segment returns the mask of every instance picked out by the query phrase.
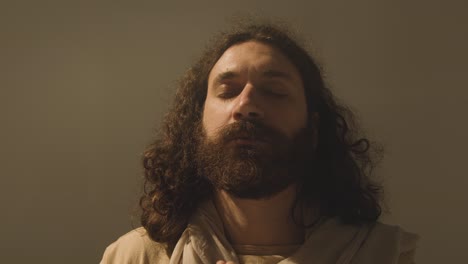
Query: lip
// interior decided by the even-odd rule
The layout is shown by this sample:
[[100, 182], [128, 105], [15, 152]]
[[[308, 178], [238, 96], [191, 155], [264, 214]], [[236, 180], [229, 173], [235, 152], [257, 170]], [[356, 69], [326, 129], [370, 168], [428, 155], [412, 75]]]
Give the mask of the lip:
[[236, 138], [232, 140], [233, 143], [241, 145], [254, 145], [265, 144], [266, 142], [264, 140], [252, 138]]

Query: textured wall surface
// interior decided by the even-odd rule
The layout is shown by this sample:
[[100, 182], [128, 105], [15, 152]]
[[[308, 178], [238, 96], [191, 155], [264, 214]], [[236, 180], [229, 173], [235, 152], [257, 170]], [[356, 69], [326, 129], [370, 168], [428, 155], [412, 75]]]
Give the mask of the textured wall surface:
[[135, 213], [141, 182], [140, 156], [167, 108], [177, 78], [190, 66], [212, 34], [225, 27], [230, 16], [252, 12], [267, 17], [285, 20], [300, 32], [325, 68], [328, 82], [338, 97], [356, 111], [369, 134], [386, 145], [387, 155], [378, 173], [385, 179], [388, 202], [393, 212], [382, 221], [398, 224], [422, 236], [417, 258], [418, 263], [461, 263], [466, 257], [468, 210], [466, 155], [467, 141], [468, 35], [467, 5], [465, 1], [376, 1], [372, 0], [340, 1], [321, 0], [313, 1], [193, 1], [164, 3], [156, 1], [2, 1], [0, 5], [0, 207], [2, 215], [0, 229], [0, 263], [97, 263], [107, 245], [139, 223], [130, 216]]

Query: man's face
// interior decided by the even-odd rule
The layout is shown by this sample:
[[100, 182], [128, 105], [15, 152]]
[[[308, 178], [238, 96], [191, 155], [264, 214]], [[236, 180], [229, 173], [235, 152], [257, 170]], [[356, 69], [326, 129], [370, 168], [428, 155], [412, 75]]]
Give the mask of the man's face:
[[307, 108], [303, 85], [299, 72], [289, 59], [276, 48], [259, 42], [250, 41], [232, 46], [223, 54], [214, 66], [209, 74], [207, 95], [204, 107], [203, 118], [203, 125], [207, 138], [216, 138], [218, 130], [227, 125], [243, 120], [256, 120], [280, 132], [291, 139], [307, 124]]
[[206, 176], [217, 188], [225, 190], [241, 198], [259, 198], [268, 197], [282, 190], [294, 182], [302, 171], [307, 150], [313, 145], [307, 135], [307, 109], [303, 85], [298, 71], [286, 57], [275, 48], [258, 42], [250, 41], [230, 47], [221, 57], [210, 72], [201, 128], [201, 141], [198, 147], [196, 156], [200, 175]]

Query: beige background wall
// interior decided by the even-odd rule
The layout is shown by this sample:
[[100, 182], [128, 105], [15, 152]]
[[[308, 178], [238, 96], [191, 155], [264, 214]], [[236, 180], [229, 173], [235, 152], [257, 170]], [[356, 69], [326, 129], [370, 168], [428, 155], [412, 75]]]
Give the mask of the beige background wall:
[[189, 1], [184, 2], [142, 1], [1, 1], [0, 8], [0, 263], [98, 263], [105, 246], [132, 228], [131, 214], [134, 210], [141, 180], [140, 156], [167, 107], [174, 82], [196, 58], [208, 37], [226, 25], [226, 17], [251, 12], [288, 21], [304, 35], [326, 68], [327, 78], [337, 95], [357, 111], [369, 133], [387, 146], [387, 155], [380, 171], [386, 182], [388, 197], [393, 213], [383, 219], [389, 223], [396, 223], [423, 236], [417, 256], [418, 263], [461, 263], [467, 259], [468, 211], [466, 156], [467, 147], [468, 21], [466, 1], [383, 1], [369, 0], [347, 1]]

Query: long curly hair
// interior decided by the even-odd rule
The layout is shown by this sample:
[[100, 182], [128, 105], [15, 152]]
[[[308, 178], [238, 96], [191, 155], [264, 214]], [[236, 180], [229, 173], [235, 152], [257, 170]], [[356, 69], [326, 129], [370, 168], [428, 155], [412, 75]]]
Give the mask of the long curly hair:
[[298, 193], [296, 202], [312, 202], [319, 205], [319, 212], [321, 217], [339, 217], [344, 224], [359, 224], [377, 221], [381, 213], [382, 187], [371, 180], [372, 172], [381, 155], [379, 149], [371, 145], [369, 139], [362, 137], [352, 112], [346, 107], [341, 105], [326, 86], [319, 66], [308, 53], [294, 41], [289, 31], [269, 23], [259, 23], [234, 27], [228, 32], [220, 33], [205, 50], [201, 57], [186, 73], [181, 79], [171, 109], [165, 117], [156, 139], [144, 153], [143, 162], [145, 175], [144, 192], [140, 200], [141, 213], [141, 223], [153, 240], [166, 245], [166, 252], [170, 256], [190, 217], [202, 201], [210, 198], [212, 187], [206, 179], [198, 175], [195, 161], [197, 126], [200, 124], [207, 92], [207, 81], [209, 73], [216, 62], [230, 46], [248, 41], [257, 41], [274, 46], [284, 53], [299, 70], [304, 86], [309, 116], [314, 112], [319, 114], [318, 137], [313, 168], [314, 176], [301, 179], [301, 188]]

